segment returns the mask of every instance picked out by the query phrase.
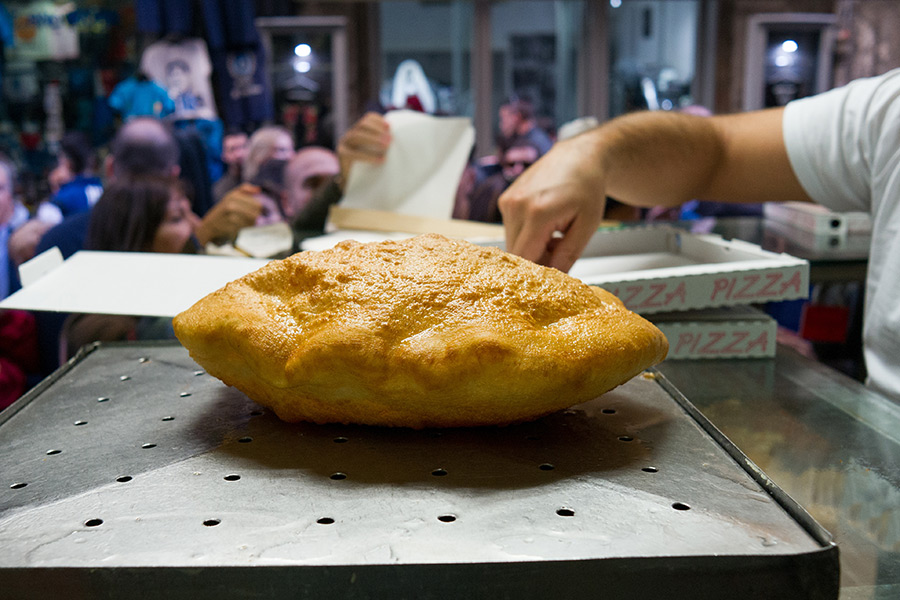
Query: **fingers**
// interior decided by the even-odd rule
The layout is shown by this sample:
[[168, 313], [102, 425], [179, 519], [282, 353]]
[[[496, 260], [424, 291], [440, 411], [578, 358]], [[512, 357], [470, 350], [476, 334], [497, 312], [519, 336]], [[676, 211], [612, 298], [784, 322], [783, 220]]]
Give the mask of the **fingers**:
[[348, 130], [341, 139], [338, 144], [337, 150], [341, 165], [342, 176], [346, 177], [353, 162], [360, 161], [375, 163], [383, 161], [391, 141], [390, 126], [381, 114], [373, 113], [367, 113]]
[[604, 203], [576, 188], [568, 186], [560, 186], [547, 190], [520, 193], [512, 187], [498, 200], [505, 227], [507, 250], [529, 260], [567, 272], [581, 254], [602, 219]]
[[230, 192], [207, 212], [196, 229], [196, 236], [200, 242], [204, 244], [210, 241], [219, 242], [227, 241], [234, 238], [240, 229], [254, 225], [263, 212], [263, 206], [256, 196], [259, 192], [259, 187], [248, 184], [243, 184]]
[[579, 213], [564, 232], [561, 238], [554, 237], [548, 246], [548, 254], [543, 264], [567, 273], [581, 255], [597, 228], [602, 218], [604, 202], [600, 201], [598, 211], [589, 210]]
[[36, 219], [32, 219], [21, 226], [13, 233], [9, 236], [8, 247], [8, 253], [15, 265], [19, 265], [34, 257], [36, 248], [42, 236], [51, 228], [52, 224]]
[[510, 196], [501, 206], [506, 233], [506, 243], [507, 251], [532, 261], [542, 263], [554, 233], [557, 228], [556, 224], [548, 213], [546, 204], [535, 202], [528, 202], [524, 197]]

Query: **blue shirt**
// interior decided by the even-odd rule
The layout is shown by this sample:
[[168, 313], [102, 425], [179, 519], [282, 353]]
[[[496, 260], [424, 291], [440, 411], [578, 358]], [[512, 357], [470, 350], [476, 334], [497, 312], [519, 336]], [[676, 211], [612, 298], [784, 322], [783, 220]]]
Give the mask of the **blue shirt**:
[[63, 185], [51, 201], [60, 208], [64, 218], [90, 209], [99, 199], [103, 191], [102, 182], [99, 178], [80, 176]]
[[172, 114], [175, 110], [175, 103], [169, 96], [166, 90], [152, 80], [139, 81], [135, 78], [131, 77], [117, 84], [108, 98], [109, 105], [127, 120], [134, 117], [143, 116], [162, 118]]

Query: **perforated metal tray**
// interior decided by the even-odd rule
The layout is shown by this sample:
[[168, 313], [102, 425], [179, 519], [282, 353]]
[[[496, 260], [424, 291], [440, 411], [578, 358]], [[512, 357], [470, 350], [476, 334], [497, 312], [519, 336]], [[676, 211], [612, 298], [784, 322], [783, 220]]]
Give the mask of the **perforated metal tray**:
[[90, 347], [0, 416], [0, 596], [15, 598], [277, 598], [569, 598], [590, 596], [644, 598], [837, 598], [838, 550], [827, 533], [761, 473], [659, 374], [651, 370], [603, 397], [531, 423], [500, 428], [413, 431], [355, 426], [289, 425], [199, 369], [182, 347], [168, 343]]

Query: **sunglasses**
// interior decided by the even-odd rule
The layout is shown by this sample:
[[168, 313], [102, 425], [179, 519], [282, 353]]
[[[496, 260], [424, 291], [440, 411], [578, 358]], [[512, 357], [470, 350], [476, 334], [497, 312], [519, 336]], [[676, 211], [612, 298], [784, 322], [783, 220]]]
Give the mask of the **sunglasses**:
[[504, 161], [503, 167], [511, 167], [520, 166], [526, 169], [533, 165], [535, 163], [532, 161]]

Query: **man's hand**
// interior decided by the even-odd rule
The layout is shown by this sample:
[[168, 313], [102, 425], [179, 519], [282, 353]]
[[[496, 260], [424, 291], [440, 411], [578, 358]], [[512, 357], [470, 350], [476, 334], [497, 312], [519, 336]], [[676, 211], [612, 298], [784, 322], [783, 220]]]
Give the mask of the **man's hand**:
[[200, 243], [204, 245], [211, 241], [219, 243], [233, 240], [240, 229], [254, 225], [263, 211], [263, 206], [256, 196], [261, 191], [257, 186], [245, 183], [233, 189], [211, 208], [203, 218], [195, 231], [195, 235]]
[[360, 161], [371, 163], [379, 163], [384, 161], [391, 140], [390, 127], [384, 117], [377, 113], [371, 112], [366, 114], [355, 123], [342, 137], [339, 142], [337, 148], [341, 171], [340, 178], [342, 187], [348, 176], [353, 162]]
[[51, 224], [37, 219], [31, 219], [22, 225], [9, 237], [8, 246], [9, 255], [16, 266], [20, 265], [34, 257], [36, 248], [42, 237], [52, 226]]
[[559, 143], [520, 176], [500, 197], [498, 202], [505, 228], [507, 250], [532, 261], [567, 272], [580, 255], [602, 219], [605, 205], [605, 185], [601, 166], [586, 139], [574, 138]]

